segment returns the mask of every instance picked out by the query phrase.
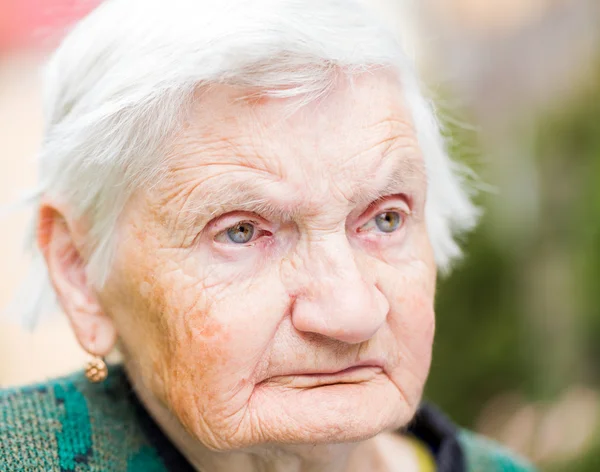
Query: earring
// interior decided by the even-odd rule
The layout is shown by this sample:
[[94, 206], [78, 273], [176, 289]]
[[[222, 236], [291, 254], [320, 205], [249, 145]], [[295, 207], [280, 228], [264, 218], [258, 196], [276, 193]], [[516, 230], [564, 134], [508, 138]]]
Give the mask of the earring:
[[98, 383], [103, 381], [107, 378], [108, 372], [108, 368], [106, 364], [102, 358], [95, 355], [86, 365], [85, 370], [85, 375], [88, 380], [92, 383]]

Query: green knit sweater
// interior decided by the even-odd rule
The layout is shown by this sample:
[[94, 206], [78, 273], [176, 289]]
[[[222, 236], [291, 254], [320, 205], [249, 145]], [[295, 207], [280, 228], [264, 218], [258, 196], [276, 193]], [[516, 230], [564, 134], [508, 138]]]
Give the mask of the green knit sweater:
[[[121, 367], [113, 366], [107, 380], [100, 384], [89, 384], [82, 373], [32, 386], [0, 391], [0, 472], [32, 471], [56, 472], [111, 471], [161, 472], [168, 471], [192, 471], [193, 469], [162, 433], [138, 401]], [[414, 434], [429, 445], [436, 460], [439, 472], [527, 472], [533, 470], [510, 455], [495, 444], [463, 430], [458, 430], [434, 410], [423, 408], [406, 434]]]

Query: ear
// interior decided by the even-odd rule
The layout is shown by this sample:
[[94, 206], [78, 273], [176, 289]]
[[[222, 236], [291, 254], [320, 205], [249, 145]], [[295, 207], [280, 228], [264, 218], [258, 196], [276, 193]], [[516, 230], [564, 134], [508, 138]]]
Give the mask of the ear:
[[85, 261], [81, 251], [85, 235], [81, 223], [69, 217], [68, 207], [46, 199], [41, 202], [38, 216], [37, 239], [38, 245], [45, 259], [50, 279], [57, 295], [59, 303], [69, 319], [77, 339], [84, 350], [93, 355], [104, 357], [113, 349], [117, 338], [116, 330], [112, 319], [104, 313], [95, 291], [87, 278]]

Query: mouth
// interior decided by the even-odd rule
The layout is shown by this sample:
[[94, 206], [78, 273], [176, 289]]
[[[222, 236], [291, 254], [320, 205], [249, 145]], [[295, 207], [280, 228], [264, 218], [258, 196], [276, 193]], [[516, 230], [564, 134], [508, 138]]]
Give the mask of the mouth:
[[360, 384], [371, 380], [377, 376], [383, 373], [383, 366], [376, 364], [365, 364], [361, 365], [356, 365], [337, 371], [317, 371], [295, 372], [290, 374], [274, 376], [260, 383], [289, 387], [292, 388], [312, 388], [330, 385], [347, 384]]

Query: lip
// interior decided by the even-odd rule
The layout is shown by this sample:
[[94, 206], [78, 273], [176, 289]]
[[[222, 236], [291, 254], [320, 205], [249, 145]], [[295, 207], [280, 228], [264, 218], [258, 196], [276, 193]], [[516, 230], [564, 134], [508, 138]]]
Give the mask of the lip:
[[365, 382], [384, 372], [383, 363], [377, 362], [369, 361], [355, 364], [344, 368], [340, 370], [307, 370], [287, 372], [282, 375], [277, 375], [270, 378], [261, 383], [266, 383], [297, 388], [308, 388], [320, 386], [339, 384], [356, 384]]
[[378, 368], [383, 370], [384, 366], [383, 362], [377, 359], [370, 359], [343, 366], [342, 368], [320, 369], [306, 369], [288, 370], [276, 375], [277, 376], [300, 376], [304, 375], [308, 376], [329, 375], [336, 375], [350, 372], [355, 369], [364, 368]]
[[305, 371], [292, 372], [284, 375], [288, 376], [292, 375], [317, 376], [325, 375], [327, 376], [342, 375], [347, 374], [359, 369], [366, 368], [370, 368], [383, 369], [382, 363], [377, 362], [365, 362], [361, 363], [358, 363], [342, 369], [340, 370], [327, 370]]

